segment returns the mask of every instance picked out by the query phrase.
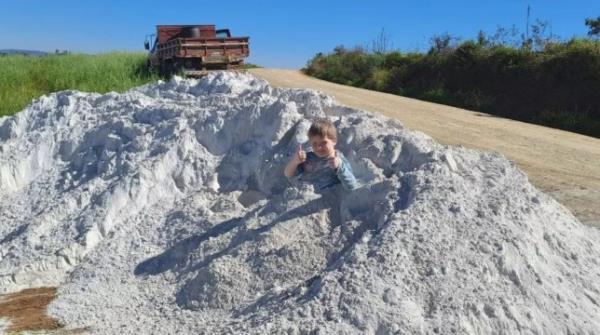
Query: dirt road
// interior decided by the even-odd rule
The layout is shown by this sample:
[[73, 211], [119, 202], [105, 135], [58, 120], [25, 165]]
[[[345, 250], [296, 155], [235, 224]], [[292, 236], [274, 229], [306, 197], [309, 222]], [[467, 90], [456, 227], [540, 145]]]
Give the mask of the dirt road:
[[346, 86], [315, 79], [295, 70], [265, 69], [252, 69], [250, 72], [277, 87], [308, 88], [319, 90], [333, 97], [342, 104], [364, 110], [380, 113], [399, 120], [408, 128], [426, 133], [441, 143], [495, 151], [500, 152], [513, 161], [528, 174], [530, 181], [537, 187], [552, 196], [569, 209], [582, 222], [600, 228], [600, 139], [497, 117], [491, 115], [363, 89]]

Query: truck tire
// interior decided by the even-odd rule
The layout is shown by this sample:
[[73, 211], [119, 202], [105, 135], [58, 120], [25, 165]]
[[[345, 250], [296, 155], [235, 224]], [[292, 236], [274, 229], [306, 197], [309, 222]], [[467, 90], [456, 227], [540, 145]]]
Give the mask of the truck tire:
[[160, 76], [166, 77], [170, 77], [172, 74], [172, 61], [170, 60], [165, 60], [160, 63], [160, 68], [159, 72]]
[[176, 60], [173, 62], [172, 69], [172, 75], [177, 75], [184, 70], [184, 65], [182, 61], [180, 60]]

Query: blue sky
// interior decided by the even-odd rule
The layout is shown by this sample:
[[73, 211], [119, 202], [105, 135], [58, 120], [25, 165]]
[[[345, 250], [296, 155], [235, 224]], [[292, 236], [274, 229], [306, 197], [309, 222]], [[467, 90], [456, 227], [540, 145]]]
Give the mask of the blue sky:
[[531, 5], [531, 17], [549, 21], [552, 26], [552, 32], [561, 37], [586, 36], [585, 18], [600, 16], [600, 0], [543, 1], [509, 0], [497, 1], [475, 0], [437, 1], [360, 1], [356, 0], [334, 1], [249, 1], [228, 0], [224, 1], [153, 1], [70, 1], [65, 0], [45, 1], [26, 1], [0, 0], [0, 49], [28, 49], [50, 51], [57, 49], [91, 53], [115, 51], [143, 51], [144, 35], [154, 32], [156, 24], [216, 24], [218, 28], [230, 28], [234, 35], [250, 36], [252, 55], [248, 61], [267, 67], [300, 68], [317, 52], [329, 52], [337, 45], [354, 46], [370, 43], [384, 27], [394, 48], [404, 51], [427, 50], [431, 35], [447, 32], [465, 38], [475, 37], [479, 29], [492, 34], [498, 25], [509, 27], [514, 25], [524, 32], [527, 6]]

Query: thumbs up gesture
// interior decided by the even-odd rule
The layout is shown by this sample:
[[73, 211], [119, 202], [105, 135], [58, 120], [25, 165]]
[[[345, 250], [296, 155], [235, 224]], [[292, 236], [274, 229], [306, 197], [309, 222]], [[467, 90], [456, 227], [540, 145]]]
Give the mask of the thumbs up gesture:
[[301, 144], [299, 144], [296, 151], [296, 159], [298, 163], [303, 163], [306, 159], [306, 153], [302, 148]]
[[338, 158], [337, 150], [334, 150], [332, 157], [329, 157], [327, 161], [329, 167], [335, 170], [337, 170], [339, 167], [341, 163], [341, 161], [339, 157]]

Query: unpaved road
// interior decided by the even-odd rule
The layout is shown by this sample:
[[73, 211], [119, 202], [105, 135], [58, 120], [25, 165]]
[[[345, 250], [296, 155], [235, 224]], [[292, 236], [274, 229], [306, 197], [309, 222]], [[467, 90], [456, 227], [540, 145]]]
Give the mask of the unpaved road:
[[490, 115], [423, 101], [332, 83], [307, 76], [296, 70], [266, 69], [251, 69], [250, 72], [277, 87], [316, 89], [334, 97], [342, 104], [359, 109], [375, 112], [400, 120], [406, 127], [426, 133], [441, 143], [495, 151], [499, 152], [515, 162], [528, 175], [531, 182], [538, 188], [552, 196], [569, 209], [581, 222], [600, 228], [600, 139], [497, 117]]

